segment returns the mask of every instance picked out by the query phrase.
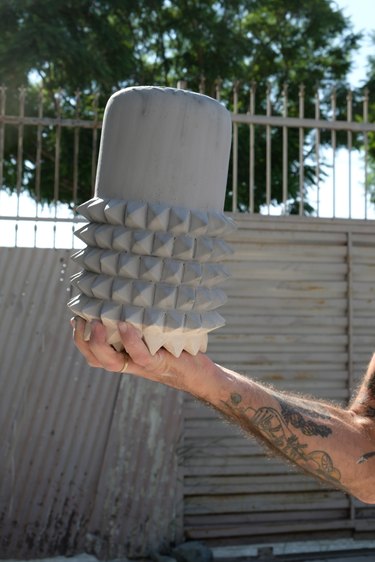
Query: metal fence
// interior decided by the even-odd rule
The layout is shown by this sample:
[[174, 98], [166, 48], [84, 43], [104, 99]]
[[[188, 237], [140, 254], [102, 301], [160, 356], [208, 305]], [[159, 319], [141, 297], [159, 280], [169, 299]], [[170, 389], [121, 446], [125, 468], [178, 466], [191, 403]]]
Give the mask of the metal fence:
[[[219, 81], [214, 96], [231, 110], [233, 125], [233, 141], [227, 193], [227, 210], [266, 214], [309, 214], [316, 217], [375, 218], [374, 209], [370, 199], [370, 142], [375, 132], [375, 124], [369, 122], [369, 92], [365, 90], [360, 101], [348, 90], [344, 95], [334, 90], [323, 95], [319, 90], [307, 96], [303, 85], [291, 96], [286, 85], [278, 94], [269, 86], [262, 92], [254, 83], [249, 86], [236, 84], [233, 89], [221, 88]], [[99, 104], [99, 95], [93, 94], [82, 112], [81, 93], [67, 100], [59, 93], [47, 100], [39, 93], [21, 87], [18, 92], [8, 91], [6, 87], [0, 87], [0, 245], [71, 248], [80, 246], [72, 234], [82, 219], [74, 212], [75, 204], [82, 198], [83, 186], [89, 197], [93, 194], [103, 109]], [[49, 197], [43, 197], [43, 183], [48, 183]], [[31, 95], [34, 104], [26, 103]], [[290, 195], [294, 184], [294, 200]], [[199, 91], [205, 92], [203, 82]], [[70, 135], [68, 143], [64, 135]]]

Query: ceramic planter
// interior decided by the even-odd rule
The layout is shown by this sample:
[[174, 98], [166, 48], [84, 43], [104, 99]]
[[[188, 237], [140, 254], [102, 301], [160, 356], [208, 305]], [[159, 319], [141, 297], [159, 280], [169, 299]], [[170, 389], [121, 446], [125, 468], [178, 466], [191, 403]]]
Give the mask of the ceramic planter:
[[231, 137], [231, 115], [216, 101], [206, 96], [173, 88], [137, 87], [122, 90], [111, 97], [105, 110], [94, 198], [81, 205], [78, 210], [89, 222], [75, 234], [88, 245], [72, 257], [84, 269], [71, 280], [80, 293], [67, 304], [73, 312], [89, 321], [100, 318], [106, 327], [108, 342], [120, 350], [122, 346], [117, 327], [119, 321], [126, 321], [138, 327], [152, 354], [162, 346], [178, 357], [183, 349], [192, 354], [206, 350], [208, 332], [223, 325], [225, 320], [214, 310], [225, 302], [225, 293], [216, 286], [228, 276], [222, 260], [231, 250], [223, 239], [235, 226], [223, 212]]

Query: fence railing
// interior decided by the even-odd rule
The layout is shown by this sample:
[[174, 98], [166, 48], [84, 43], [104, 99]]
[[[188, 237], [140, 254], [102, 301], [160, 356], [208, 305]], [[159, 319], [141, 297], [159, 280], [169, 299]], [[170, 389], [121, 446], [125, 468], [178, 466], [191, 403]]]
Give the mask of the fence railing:
[[[262, 96], [254, 83], [247, 88], [236, 83], [233, 90], [221, 89], [219, 82], [214, 96], [231, 110], [233, 125], [233, 140], [227, 192], [226, 209], [235, 212], [241, 211], [266, 214], [307, 214], [318, 217], [375, 218], [371, 196], [371, 141], [375, 136], [375, 124], [369, 121], [369, 92], [365, 89], [361, 100], [353, 99], [352, 91], [323, 94], [318, 90], [308, 97], [303, 86], [294, 91], [294, 99], [286, 86], [277, 94], [269, 85]], [[67, 99], [58, 94], [46, 100], [42, 92], [21, 88], [16, 93], [0, 87], [0, 245], [25, 245], [57, 247], [74, 247], [79, 241], [74, 241], [73, 232], [81, 220], [74, 212], [75, 205], [93, 195], [103, 107], [99, 107], [99, 95], [92, 95], [89, 102], [78, 93], [75, 98]]]

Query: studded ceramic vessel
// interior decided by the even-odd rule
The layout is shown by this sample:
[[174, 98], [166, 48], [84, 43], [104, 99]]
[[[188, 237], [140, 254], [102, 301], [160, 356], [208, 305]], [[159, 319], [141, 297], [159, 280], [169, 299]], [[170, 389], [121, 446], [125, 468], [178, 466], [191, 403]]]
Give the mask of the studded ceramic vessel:
[[206, 96], [172, 88], [139, 87], [122, 90], [111, 97], [105, 111], [94, 198], [81, 205], [78, 210], [89, 222], [75, 234], [88, 246], [72, 258], [82, 266], [82, 271], [72, 278], [72, 282], [79, 294], [68, 303], [71, 311], [89, 321], [100, 319], [107, 328], [107, 341], [119, 350], [123, 348], [117, 327], [120, 321], [127, 321], [139, 329], [152, 354], [162, 346], [178, 357], [184, 349], [192, 354], [207, 350], [207, 333], [223, 325], [225, 321], [216, 310], [227, 298], [218, 285], [229, 276], [221, 261], [232, 251], [224, 240], [234, 227], [233, 221], [223, 213], [231, 136], [231, 121], [229, 113], [216, 101]]

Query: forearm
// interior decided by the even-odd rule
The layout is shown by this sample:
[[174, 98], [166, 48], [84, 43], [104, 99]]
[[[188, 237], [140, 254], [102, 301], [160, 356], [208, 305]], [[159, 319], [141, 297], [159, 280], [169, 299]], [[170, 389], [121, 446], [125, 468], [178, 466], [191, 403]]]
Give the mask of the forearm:
[[119, 328], [126, 353], [117, 352], [106, 341], [106, 331], [100, 323], [93, 323], [89, 342], [84, 339], [85, 322], [79, 319], [74, 322], [74, 341], [90, 365], [124, 373], [124, 360], [128, 372], [187, 392], [217, 409], [225, 416], [271, 449], [313, 476], [344, 490], [369, 503], [375, 503], [375, 432], [374, 428], [375, 406], [375, 355], [371, 362], [359, 394], [348, 411], [332, 405], [275, 391], [252, 380], [215, 364], [204, 354], [192, 356], [184, 351], [178, 359], [162, 349], [152, 356], [134, 327], [120, 323]]
[[245, 432], [255, 437], [272, 451], [280, 455], [304, 471], [337, 488], [343, 489], [365, 501], [372, 503], [375, 499], [375, 493], [370, 492], [375, 483], [371, 468], [366, 462], [366, 453], [375, 449], [373, 440], [366, 434], [360, 417], [356, 416], [350, 411], [332, 405], [281, 393], [259, 384], [252, 380], [214, 364], [212, 368], [201, 374], [200, 382], [194, 376], [185, 380], [188, 386], [186, 390], [201, 400], [209, 403], [234, 423], [241, 426]]

